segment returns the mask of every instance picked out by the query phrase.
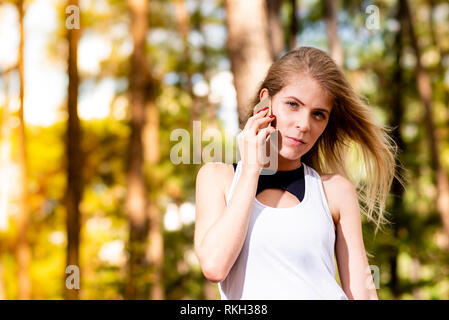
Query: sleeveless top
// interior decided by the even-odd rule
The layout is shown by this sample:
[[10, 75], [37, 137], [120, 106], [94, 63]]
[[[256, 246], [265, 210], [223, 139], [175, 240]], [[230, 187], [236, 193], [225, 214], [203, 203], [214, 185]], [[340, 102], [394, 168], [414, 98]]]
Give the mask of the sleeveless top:
[[[255, 198], [251, 209], [249, 225], [245, 241], [237, 259], [224, 280], [218, 283], [219, 290], [222, 300], [274, 300], [278, 299], [291, 300], [317, 300], [348, 300], [347, 296], [337, 282], [334, 258], [335, 232], [331, 213], [328, 206], [319, 174], [314, 169], [302, 163], [304, 167], [305, 189], [304, 200], [292, 207], [284, 208], [276, 208], [264, 205]], [[232, 184], [226, 199], [226, 205], [230, 201], [241, 172], [241, 160], [237, 165]]]
[[[273, 173], [273, 171], [263, 169], [259, 176], [256, 194], [256, 196], [261, 192], [268, 188], [272, 188], [284, 190], [289, 192], [295, 196], [300, 202], [303, 201], [305, 187], [304, 174], [304, 166], [302, 165], [298, 168], [293, 170], [285, 171], [277, 171]], [[237, 163], [233, 163], [234, 171], [236, 170]], [[269, 174], [263, 174], [264, 172]]]

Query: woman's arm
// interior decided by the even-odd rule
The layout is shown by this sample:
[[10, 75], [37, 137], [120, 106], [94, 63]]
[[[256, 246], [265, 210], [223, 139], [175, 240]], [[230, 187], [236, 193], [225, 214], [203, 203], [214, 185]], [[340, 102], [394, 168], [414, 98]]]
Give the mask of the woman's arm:
[[360, 210], [357, 196], [357, 192], [353, 184], [347, 179], [337, 174], [338, 178], [337, 181], [339, 192], [338, 202], [339, 214], [339, 221], [337, 225], [336, 248], [336, 255], [340, 279], [344, 291], [349, 299], [377, 300], [378, 298], [373, 279], [371, 274], [363, 240]]
[[250, 212], [256, 192], [259, 173], [246, 170], [243, 170], [234, 190], [231, 200], [226, 208], [225, 198], [224, 177], [225, 164], [208, 162], [198, 172], [196, 183], [196, 216], [194, 240], [195, 252], [198, 258], [205, 277], [212, 282], [219, 282], [224, 280], [239, 254], [245, 240], [249, 223]]
[[204, 274], [211, 282], [222, 282], [226, 277], [242, 249], [247, 233], [251, 208], [256, 194], [259, 175], [264, 165], [260, 160], [259, 153], [266, 150], [266, 139], [275, 129], [267, 124], [273, 121], [274, 117], [267, 117], [268, 106], [248, 119], [243, 131], [238, 134], [237, 138], [242, 164], [242, 170], [234, 190], [232, 198], [226, 207], [224, 181], [226, 165], [219, 163], [207, 163], [198, 172], [196, 183], [196, 219], [194, 241], [195, 252], [198, 258]]

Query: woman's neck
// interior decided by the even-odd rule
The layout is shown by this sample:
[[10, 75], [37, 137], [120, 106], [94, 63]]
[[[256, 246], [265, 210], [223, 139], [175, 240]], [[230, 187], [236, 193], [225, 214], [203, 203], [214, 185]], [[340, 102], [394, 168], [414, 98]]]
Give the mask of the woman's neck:
[[[278, 163], [276, 172], [277, 171], [292, 171], [297, 169], [301, 167], [302, 163], [301, 164], [301, 159], [290, 160], [284, 158], [279, 155], [278, 158]], [[270, 167], [271, 163], [271, 161], [267, 161], [269, 162], [263, 167], [266, 168]]]
[[[280, 155], [278, 147], [275, 152], [276, 152], [277, 160], [277, 167], [275, 171], [290, 171], [295, 170], [301, 167], [302, 163], [301, 158], [292, 160], [291, 159], [287, 159]], [[272, 147], [271, 143], [266, 143], [265, 149], [266, 151], [265, 155], [269, 158], [268, 163], [263, 167], [265, 168], [269, 168], [271, 164], [270, 160], [272, 151]]]

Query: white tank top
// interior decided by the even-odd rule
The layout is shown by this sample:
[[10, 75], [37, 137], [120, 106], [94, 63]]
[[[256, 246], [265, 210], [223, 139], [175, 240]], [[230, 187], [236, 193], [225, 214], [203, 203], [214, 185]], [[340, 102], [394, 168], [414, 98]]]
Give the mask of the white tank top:
[[[295, 206], [287, 208], [277, 208], [266, 206], [254, 198], [246, 239], [239, 255], [224, 281], [218, 283], [221, 300], [258, 299], [270, 300], [283, 299], [287, 300], [338, 299], [344, 300], [348, 299], [336, 280], [334, 253], [335, 235], [333, 220], [327, 204], [320, 176], [314, 169], [302, 163], [304, 167], [305, 185], [305, 193], [303, 201]], [[225, 199], [228, 205], [241, 172], [241, 162], [239, 160], [229, 193]]]

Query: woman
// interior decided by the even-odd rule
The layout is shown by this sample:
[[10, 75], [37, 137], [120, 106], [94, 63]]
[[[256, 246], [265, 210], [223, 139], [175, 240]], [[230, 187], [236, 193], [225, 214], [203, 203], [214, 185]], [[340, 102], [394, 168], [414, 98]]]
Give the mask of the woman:
[[[272, 65], [252, 102], [251, 107], [266, 97], [271, 97], [273, 117], [268, 117], [266, 109], [249, 117], [243, 130], [237, 137], [241, 158], [235, 169], [232, 165], [214, 162], [205, 164], [197, 174], [196, 199], [195, 251], [206, 279], [218, 283], [222, 299], [378, 299], [371, 274], [363, 242], [359, 198], [367, 206], [362, 211], [368, 219], [376, 224], [376, 231], [387, 221], [384, 210], [386, 197], [395, 174], [396, 146], [383, 127], [375, 121], [374, 114], [355, 93], [341, 71], [326, 53], [316, 48], [301, 47], [286, 54]], [[293, 176], [303, 171], [303, 195], [272, 187], [257, 193], [262, 169], [268, 165], [254, 160], [258, 145], [274, 131], [278, 133], [277, 170], [285, 176]], [[359, 146], [362, 152], [366, 185], [360, 187], [360, 195], [348, 176], [345, 154], [351, 145]], [[336, 280], [334, 253], [337, 261], [341, 287]], [[276, 120], [275, 126], [266, 126]]]

